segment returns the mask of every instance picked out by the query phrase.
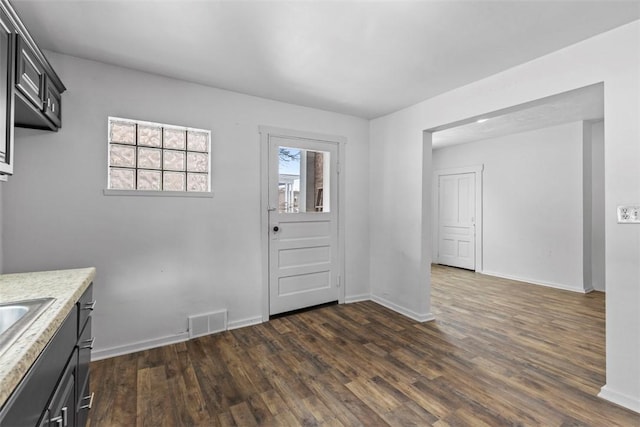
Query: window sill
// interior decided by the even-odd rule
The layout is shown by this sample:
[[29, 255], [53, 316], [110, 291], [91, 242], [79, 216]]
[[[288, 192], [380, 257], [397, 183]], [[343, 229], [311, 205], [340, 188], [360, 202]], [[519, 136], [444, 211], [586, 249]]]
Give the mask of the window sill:
[[195, 192], [173, 191], [155, 191], [133, 190], [126, 190], [104, 189], [102, 193], [106, 196], [130, 196], [153, 197], [177, 197], [200, 198], [214, 198], [214, 192]]

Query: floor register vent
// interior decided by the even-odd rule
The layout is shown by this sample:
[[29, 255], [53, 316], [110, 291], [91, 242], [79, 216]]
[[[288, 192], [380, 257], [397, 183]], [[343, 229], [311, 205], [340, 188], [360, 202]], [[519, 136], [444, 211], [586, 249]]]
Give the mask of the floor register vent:
[[188, 317], [189, 338], [194, 338], [227, 330], [227, 310], [219, 311], [195, 315], [189, 316]]

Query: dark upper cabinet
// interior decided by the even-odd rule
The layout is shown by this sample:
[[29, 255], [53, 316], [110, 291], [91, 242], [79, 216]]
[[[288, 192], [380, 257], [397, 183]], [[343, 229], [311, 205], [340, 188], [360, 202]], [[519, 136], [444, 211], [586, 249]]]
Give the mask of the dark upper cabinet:
[[34, 43], [29, 41], [28, 33], [22, 33], [15, 36], [15, 103], [14, 126], [57, 131], [61, 126], [61, 94], [65, 89], [57, 76], [42, 54], [36, 51], [37, 47]]
[[42, 110], [44, 105], [45, 79], [45, 73], [42, 66], [38, 62], [35, 54], [32, 50], [26, 43], [23, 37], [17, 36], [17, 42], [16, 65], [16, 87], [22, 95], [28, 98], [37, 110]]
[[9, 175], [13, 173], [13, 147], [14, 143], [13, 132], [14, 126], [56, 131], [62, 126], [61, 107], [61, 95], [66, 89], [14, 10], [8, 0], [0, 0], [0, 175]]
[[43, 108], [45, 116], [58, 128], [61, 127], [61, 94], [50, 78], [45, 79], [44, 104]]
[[14, 56], [15, 34], [9, 18], [6, 13], [0, 10], [0, 174], [13, 174], [13, 139], [14, 97], [13, 95], [14, 77]]

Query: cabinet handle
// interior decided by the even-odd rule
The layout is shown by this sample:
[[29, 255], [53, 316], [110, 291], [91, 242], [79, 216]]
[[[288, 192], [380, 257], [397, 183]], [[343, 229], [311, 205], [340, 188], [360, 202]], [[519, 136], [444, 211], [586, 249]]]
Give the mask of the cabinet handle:
[[51, 107], [52, 112], [55, 113], [55, 105], [57, 104], [53, 103]]
[[67, 415], [68, 409], [66, 406], [61, 409], [61, 415], [51, 419], [50, 421], [57, 424], [60, 427], [67, 427], [68, 423], [68, 417]]
[[63, 421], [62, 416], [58, 416], [56, 417], [51, 419], [50, 422], [52, 423], [56, 423], [59, 427], [63, 427]]
[[87, 345], [80, 346], [80, 349], [93, 349], [94, 341], [95, 341], [95, 337], [90, 338], [92, 339], [82, 341], [84, 342], [82, 343]]
[[93, 311], [95, 307], [96, 303], [96, 300], [91, 301], [93, 302], [87, 303], [86, 303], [82, 310], [86, 310]]
[[47, 108], [51, 108], [51, 98], [48, 98], [47, 101]]
[[85, 409], [90, 410], [92, 407], [94, 396], [95, 393], [93, 391], [90, 396], [85, 396], [82, 400], [90, 399], [88, 405], [83, 405], [78, 409]]

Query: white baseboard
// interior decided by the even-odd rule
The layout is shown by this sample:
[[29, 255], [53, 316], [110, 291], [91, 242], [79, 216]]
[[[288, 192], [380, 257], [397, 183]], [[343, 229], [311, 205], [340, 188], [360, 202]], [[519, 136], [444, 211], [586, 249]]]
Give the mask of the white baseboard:
[[[92, 351], [91, 361], [95, 361], [104, 359], [128, 354], [155, 348], [190, 340], [188, 331], [179, 334], [141, 341], [114, 347], [103, 349], [99, 349]], [[228, 322], [227, 326], [227, 330], [237, 329], [243, 327], [262, 323], [262, 317], [255, 317], [253, 318], [244, 319]]]
[[227, 326], [227, 330], [231, 330], [263, 323], [263, 320], [261, 316], [257, 317], [256, 317], [244, 319], [228, 322]]
[[631, 410], [635, 412], [640, 413], [640, 398], [636, 397], [629, 396], [619, 392], [613, 390], [606, 385], [602, 387], [598, 397], [613, 403]]
[[428, 313], [420, 314], [406, 308], [398, 305], [390, 301], [378, 296], [371, 294], [371, 300], [383, 306], [399, 313], [403, 315], [419, 322], [425, 322], [435, 320], [435, 318], [432, 313]]
[[358, 302], [367, 301], [371, 300], [371, 295], [369, 294], [361, 294], [359, 295], [354, 295], [346, 296], [345, 299], [345, 303], [348, 304]]
[[96, 350], [92, 351], [91, 360], [93, 361], [124, 355], [154, 348], [186, 341], [190, 338], [188, 332], [184, 332], [176, 335], [157, 338], [109, 348]]
[[[177, 343], [189, 340], [189, 333], [185, 332], [179, 334], [141, 341], [114, 347], [103, 349], [93, 350], [91, 360], [95, 361], [128, 354]], [[348, 296], [345, 302], [350, 303], [372, 300], [377, 303], [412, 319], [420, 322], [424, 322], [436, 319], [431, 313], [423, 314], [416, 313], [383, 298], [367, 294]], [[262, 316], [254, 317], [227, 322], [227, 330], [231, 330], [263, 323]]]
[[486, 275], [497, 277], [521, 282], [543, 286], [557, 289], [580, 293], [585, 294], [594, 290], [592, 289], [587, 290], [583, 288], [550, 282], [544, 282], [529, 278], [509, 275], [485, 270], [479, 273]]

